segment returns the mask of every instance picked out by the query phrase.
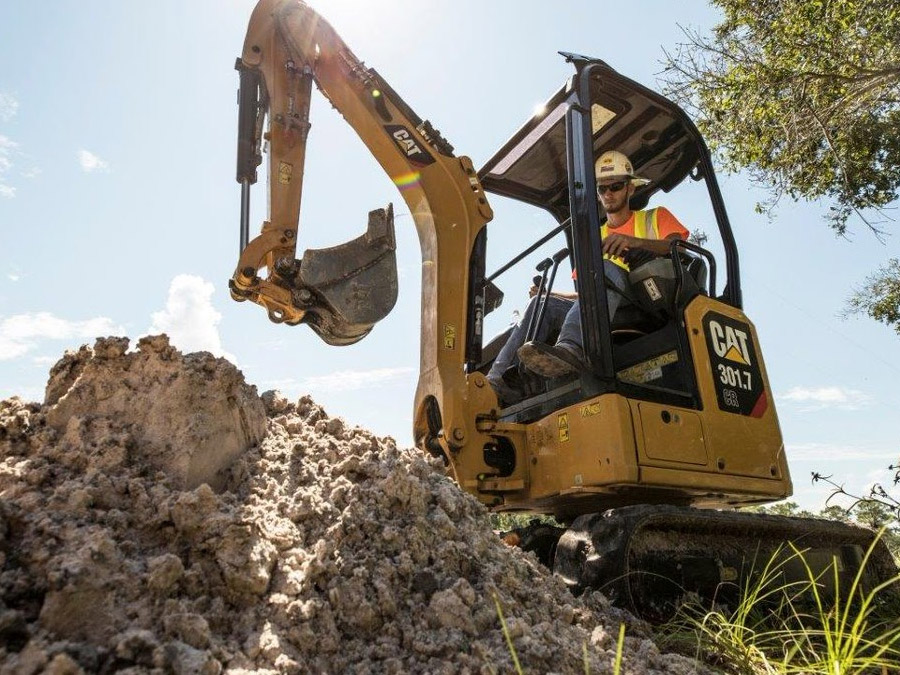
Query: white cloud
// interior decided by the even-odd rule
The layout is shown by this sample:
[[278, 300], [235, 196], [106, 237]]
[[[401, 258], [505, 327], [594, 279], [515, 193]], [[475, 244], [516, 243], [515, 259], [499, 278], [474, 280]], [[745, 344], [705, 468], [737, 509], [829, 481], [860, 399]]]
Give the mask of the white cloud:
[[85, 172], [104, 171], [108, 171], [109, 167], [109, 163], [98, 156], [86, 150], [81, 149], [78, 154], [80, 165]]
[[14, 117], [18, 109], [19, 103], [15, 98], [8, 94], [0, 92], [0, 121], [8, 121]]
[[52, 365], [56, 363], [59, 359], [59, 357], [49, 356], [37, 356], [32, 359], [33, 364], [43, 367]]
[[813, 388], [805, 387], [795, 387], [789, 391], [778, 396], [779, 400], [802, 404], [801, 411], [813, 411], [828, 408], [835, 408], [845, 410], [857, 410], [870, 404], [873, 400], [871, 396], [861, 391], [853, 389], [847, 389], [835, 386]]
[[9, 172], [13, 165], [11, 158], [18, 145], [6, 136], [0, 135], [0, 197], [11, 198], [15, 197], [16, 188], [6, 183], [5, 174]]
[[338, 371], [323, 375], [308, 377], [301, 380], [284, 380], [268, 382], [266, 388], [278, 389], [285, 392], [298, 392], [302, 393], [315, 392], [339, 392], [378, 388], [398, 382], [414, 374], [416, 369], [411, 367], [396, 367], [365, 370], [347, 371]]
[[886, 465], [900, 456], [900, 448], [895, 445], [854, 445], [810, 442], [808, 443], [786, 443], [786, 454], [790, 461], [806, 461], [837, 462], [844, 461], [857, 463], [863, 460], [887, 460]]
[[7, 276], [10, 281], [14, 282], [18, 282], [21, 278], [18, 274], [14, 273], [8, 273]]
[[235, 356], [224, 351], [218, 329], [222, 316], [213, 306], [211, 300], [214, 290], [213, 284], [196, 275], [180, 274], [171, 281], [165, 308], [152, 314], [152, 323], [149, 333], [167, 333], [171, 343], [183, 352], [207, 351], [217, 356], [222, 356], [235, 363], [237, 362]]
[[82, 321], [70, 321], [56, 317], [47, 312], [16, 315], [0, 320], [0, 361], [17, 358], [31, 351], [43, 340], [58, 340], [89, 339], [101, 336], [124, 334], [122, 327], [114, 324], [112, 320], [105, 317], [98, 317]]

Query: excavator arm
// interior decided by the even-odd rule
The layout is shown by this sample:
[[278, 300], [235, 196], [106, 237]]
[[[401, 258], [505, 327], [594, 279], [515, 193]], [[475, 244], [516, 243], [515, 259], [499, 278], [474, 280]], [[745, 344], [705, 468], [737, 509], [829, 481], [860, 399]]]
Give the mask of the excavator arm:
[[[264, 306], [274, 322], [307, 323], [329, 344], [350, 344], [364, 337], [392, 308], [398, 296], [392, 207], [371, 211], [365, 235], [339, 246], [320, 250], [307, 250], [299, 260], [296, 256], [303, 173], [310, 122], [309, 114], [312, 85], [325, 69], [322, 62], [341, 57], [330, 48], [323, 57], [319, 45], [334, 45], [335, 34], [309, 10], [292, 3], [261, 2], [253, 15], [242, 58], [235, 64], [240, 76], [237, 180], [242, 184], [241, 227], [241, 256], [230, 285], [233, 297], [238, 300], [250, 299]], [[256, 180], [264, 142], [268, 144], [268, 176], [269, 216], [259, 236], [249, 241], [249, 188]], [[343, 63], [349, 71], [353, 64]]]
[[[473, 384], [465, 376], [465, 338], [470, 324], [468, 268], [477, 237], [493, 215], [469, 157], [454, 157], [452, 148], [428, 122], [421, 119], [374, 70], [366, 68], [322, 17], [300, 0], [260, 0], [252, 14], [242, 54], [236, 66], [240, 76], [237, 180], [242, 186], [240, 258], [229, 286], [234, 299], [262, 304], [272, 321], [308, 325], [329, 344], [350, 344], [363, 338], [391, 309], [398, 295], [392, 206], [370, 212], [366, 234], [345, 244], [322, 250], [308, 250], [298, 259], [299, 219], [311, 97], [313, 84], [352, 127], [398, 189], [415, 221], [422, 253], [422, 308], [420, 376], [416, 399], [415, 433], [418, 445], [449, 458], [476, 436], [470, 389], [476, 388], [477, 410], [497, 406], [495, 397], [480, 375]], [[249, 194], [267, 147], [269, 215], [257, 237], [249, 238]], [[467, 475], [490, 470], [478, 453], [472, 453]]]

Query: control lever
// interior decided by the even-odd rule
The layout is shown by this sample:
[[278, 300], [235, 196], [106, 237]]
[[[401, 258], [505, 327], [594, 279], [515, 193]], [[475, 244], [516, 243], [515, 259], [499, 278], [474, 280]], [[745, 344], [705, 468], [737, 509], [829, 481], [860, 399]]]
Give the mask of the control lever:
[[552, 258], [547, 258], [538, 263], [536, 270], [541, 273], [540, 277], [536, 275], [533, 279], [538, 288], [535, 296], [537, 305], [536, 310], [532, 312], [526, 332], [526, 341], [532, 341], [539, 325], [537, 322], [539, 311], [537, 311], [541, 305], [548, 277], [548, 273], [553, 264]]
[[[569, 256], [569, 248], [563, 248], [551, 257], [542, 261], [537, 268], [542, 274], [538, 291], [538, 306], [532, 316], [527, 334], [527, 341], [533, 340], [543, 321], [547, 305], [560, 263]], [[536, 275], [535, 280], [539, 279]]]

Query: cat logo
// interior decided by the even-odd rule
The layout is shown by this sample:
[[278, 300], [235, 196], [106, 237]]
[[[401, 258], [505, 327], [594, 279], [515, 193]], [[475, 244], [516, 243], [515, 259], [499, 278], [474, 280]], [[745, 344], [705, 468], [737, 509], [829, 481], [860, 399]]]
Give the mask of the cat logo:
[[407, 130], [403, 128], [401, 128], [393, 132], [393, 136], [402, 150], [406, 152], [407, 156], [410, 157], [422, 152], [421, 148], [414, 141]]
[[715, 320], [710, 320], [708, 324], [712, 346], [718, 356], [748, 366], [752, 365], [748, 343], [748, 333], [728, 325], [724, 326]]
[[426, 166], [432, 164], [435, 160], [416, 140], [411, 133], [406, 127], [399, 125], [385, 125], [385, 129], [400, 149], [411, 163], [417, 166]]

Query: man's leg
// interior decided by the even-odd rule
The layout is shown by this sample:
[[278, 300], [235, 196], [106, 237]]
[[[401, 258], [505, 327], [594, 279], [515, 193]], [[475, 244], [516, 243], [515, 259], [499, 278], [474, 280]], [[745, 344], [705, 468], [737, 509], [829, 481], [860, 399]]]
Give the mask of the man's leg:
[[[496, 357], [487, 375], [487, 379], [497, 393], [506, 400], [515, 393], [503, 380], [503, 374], [512, 366], [518, 363], [517, 351], [524, 344], [527, 331], [534, 313], [539, 308], [538, 298], [533, 296], [523, 316]], [[573, 301], [551, 295], [547, 301], [547, 306], [542, 323], [536, 335], [536, 340], [544, 340], [558, 330], [568, 313]]]
[[[556, 345], [549, 349], [544, 346], [531, 343], [523, 346], [519, 353], [519, 357], [528, 369], [546, 377], [556, 377], [582, 368], [584, 359], [580, 307], [577, 299], [563, 321]], [[628, 283], [628, 271], [605, 259], [604, 270], [607, 284], [624, 291]], [[607, 288], [607, 299], [610, 321], [624, 298], [622, 294], [611, 288]]]

